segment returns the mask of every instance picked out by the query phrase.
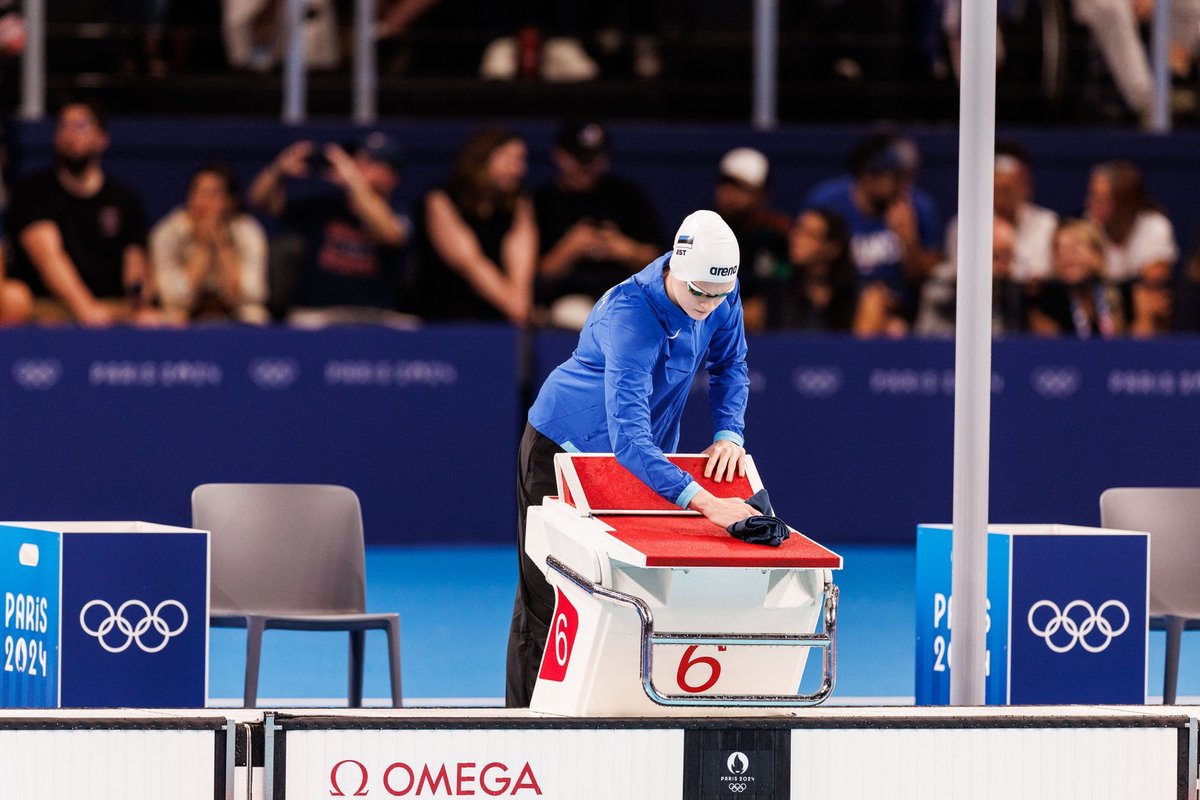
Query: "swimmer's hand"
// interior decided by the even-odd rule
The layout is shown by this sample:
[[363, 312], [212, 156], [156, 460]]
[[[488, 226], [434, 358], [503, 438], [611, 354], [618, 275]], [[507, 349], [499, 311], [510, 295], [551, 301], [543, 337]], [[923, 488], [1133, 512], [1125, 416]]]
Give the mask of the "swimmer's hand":
[[711, 445], [702, 453], [708, 457], [704, 471], [704, 477], [713, 479], [718, 482], [725, 480], [732, 482], [736, 476], [743, 478], [746, 474], [745, 463], [746, 453], [745, 449], [733, 441], [727, 440], [718, 440]]

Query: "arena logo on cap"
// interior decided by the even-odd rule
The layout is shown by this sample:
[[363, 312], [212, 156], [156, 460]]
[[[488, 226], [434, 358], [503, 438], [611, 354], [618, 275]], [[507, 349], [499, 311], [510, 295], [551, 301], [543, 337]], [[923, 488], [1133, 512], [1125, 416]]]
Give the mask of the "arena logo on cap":
[[735, 266], [712, 266], [709, 270], [709, 274], [715, 277], [726, 277], [735, 276], [738, 271], [738, 266], [734, 265]]

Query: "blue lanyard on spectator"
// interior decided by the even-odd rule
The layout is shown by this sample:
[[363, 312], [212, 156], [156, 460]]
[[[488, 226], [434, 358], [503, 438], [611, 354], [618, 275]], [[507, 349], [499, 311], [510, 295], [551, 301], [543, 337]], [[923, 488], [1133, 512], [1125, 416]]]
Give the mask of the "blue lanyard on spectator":
[[[1096, 328], [1103, 338], [1111, 338], [1115, 332], [1115, 326], [1105, 289], [1101, 283], [1092, 288], [1096, 318]], [[1079, 337], [1084, 339], [1092, 337], [1093, 329], [1085, 308], [1073, 292], [1070, 297], [1071, 313], [1076, 332]]]

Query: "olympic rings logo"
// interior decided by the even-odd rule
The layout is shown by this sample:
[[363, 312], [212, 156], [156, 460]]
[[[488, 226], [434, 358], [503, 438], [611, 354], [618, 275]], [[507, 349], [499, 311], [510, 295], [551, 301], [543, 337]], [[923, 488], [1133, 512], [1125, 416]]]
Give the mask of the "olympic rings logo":
[[[1042, 600], [1031, 606], [1028, 615], [1028, 625], [1031, 632], [1043, 639], [1052, 652], [1065, 653], [1073, 649], [1077, 644], [1089, 653], [1098, 653], [1107, 649], [1114, 639], [1126, 631], [1130, 622], [1130, 615], [1126, 605], [1117, 600], [1107, 600], [1096, 609], [1089, 603], [1082, 600], [1073, 601], [1060, 610], [1056, 604], [1048, 600]], [[1042, 608], [1049, 610], [1051, 615], [1040, 627], [1034, 618]], [[1061, 631], [1067, 639], [1065, 643], [1056, 642], [1053, 637]], [[1121, 619], [1119, 625], [1115, 625], [1119, 615]]]
[[[177, 600], [171, 599], [161, 601], [152, 611], [146, 603], [135, 599], [124, 602], [116, 610], [106, 601], [96, 599], [85, 604], [80, 613], [80, 625], [84, 632], [96, 638], [103, 649], [111, 653], [122, 653], [135, 643], [144, 653], [155, 653], [164, 649], [171, 638], [183, 632], [189, 622], [187, 608]], [[87, 620], [88, 612], [94, 608], [100, 608], [108, 615], [94, 628], [89, 625]], [[177, 627], [172, 628], [161, 612], [170, 606], [178, 610], [180, 617]], [[109, 635], [116, 629], [115, 643], [109, 642]], [[142, 639], [153, 630], [148, 642]], [[129, 617], [125, 615], [130, 609], [136, 612]]]

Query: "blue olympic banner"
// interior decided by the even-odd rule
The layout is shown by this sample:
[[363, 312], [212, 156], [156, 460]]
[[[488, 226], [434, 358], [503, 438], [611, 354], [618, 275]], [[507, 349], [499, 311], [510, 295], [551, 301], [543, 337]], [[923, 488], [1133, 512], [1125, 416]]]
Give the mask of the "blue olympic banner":
[[[916, 616], [917, 686], [915, 694], [918, 704], [949, 704], [950, 634], [952, 619], [951, 586], [951, 531], [947, 528], [920, 526], [917, 537]], [[1009, 668], [1009, 614], [1010, 539], [1002, 533], [988, 533], [987, 621], [985, 666], [986, 675], [985, 702], [994, 705], [1007, 703]]]
[[207, 702], [209, 533], [145, 523], [28, 523], [0, 526], [0, 591], [4, 596], [4, 665], [0, 675], [0, 704], [6, 707], [204, 707]]
[[342, 483], [359, 493], [367, 535], [372, 542], [453, 543], [515, 540], [515, 457], [519, 431], [517, 333], [508, 327], [463, 325], [408, 332], [372, 327], [349, 327], [317, 331], [216, 327], [178, 331], [27, 329], [0, 331], [0, 442], [1, 519], [147, 519], [173, 524], [190, 525], [190, 493], [195, 486], [207, 482]]
[[[987, 592], [988, 606], [986, 700], [987, 704], [1062, 704], [1085, 703], [1141, 704], [1145, 702], [1148, 647], [1148, 534], [1058, 525], [989, 526]], [[952, 666], [951, 527], [922, 525], [917, 532], [916, 702], [921, 705], [949, 703], [949, 678]]]
[[[776, 510], [795, 527], [822, 541], [912, 542], [915, 526], [922, 520], [951, 517], [953, 453], [953, 342], [928, 340], [864, 341], [832, 336], [777, 334], [749, 338], [750, 395], [745, 436]], [[1200, 485], [1200, 356], [1200, 340], [1185, 337], [1150, 341], [1083, 341], [1016, 338], [995, 341], [993, 355], [990, 494], [991, 517], [1011, 522], [1099, 524], [1099, 494], [1109, 486]], [[702, 375], [697, 381], [683, 419], [681, 450], [698, 452], [708, 445], [712, 429]], [[540, 380], [571, 353], [577, 338], [569, 334], [538, 336], [536, 374]]]
[[58, 697], [59, 657], [59, 617], [60, 535], [55, 532], [0, 525], [0, 590], [4, 604], [3, 626], [0, 633], [3, 639], [3, 667], [0, 673], [0, 707], [56, 707]]
[[[515, 537], [515, 452], [528, 401], [522, 390], [519, 334], [501, 325], [428, 326], [412, 333], [360, 326], [322, 330], [202, 328], [180, 331], [0, 330], [0, 519], [146, 519], [188, 525], [190, 491], [203, 482], [317, 482], [346, 484], [361, 497], [370, 543], [511, 543]], [[953, 410], [953, 344], [946, 341], [860, 341], [842, 337], [777, 334], [751, 337], [747, 440], [778, 512], [793, 525], [821, 541], [910, 542], [920, 520], [949, 518], [951, 510]], [[1098, 498], [1103, 489], [1120, 485], [1200, 485], [1200, 339], [1181, 338], [1155, 341], [1086, 342], [1027, 339], [997, 340], [993, 357], [991, 516], [1013, 522], [1099, 523]], [[547, 332], [534, 335], [533, 389], [575, 347], [576, 334]], [[681, 450], [702, 450], [712, 432], [702, 378], [685, 412]]]
[[205, 707], [207, 699], [208, 635], [208, 537], [206, 533], [84, 532], [63, 533], [61, 628], [62, 633], [60, 706], [69, 707]]

